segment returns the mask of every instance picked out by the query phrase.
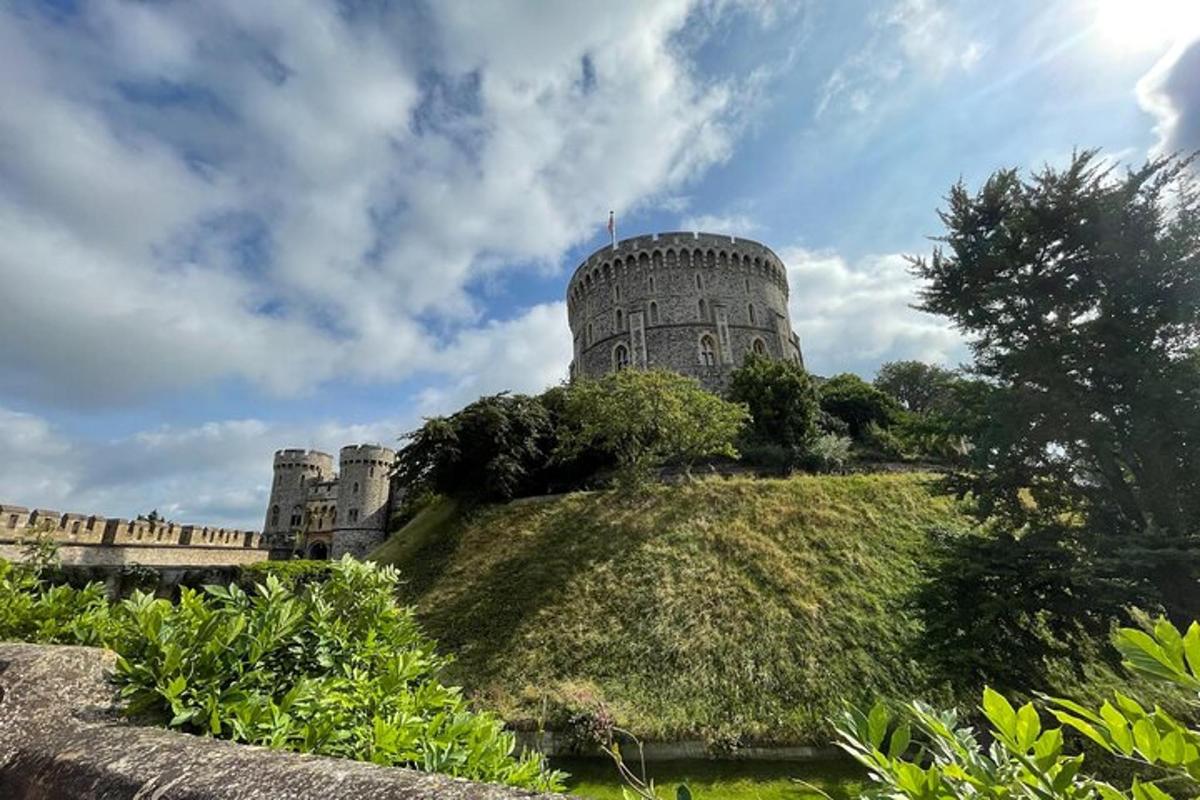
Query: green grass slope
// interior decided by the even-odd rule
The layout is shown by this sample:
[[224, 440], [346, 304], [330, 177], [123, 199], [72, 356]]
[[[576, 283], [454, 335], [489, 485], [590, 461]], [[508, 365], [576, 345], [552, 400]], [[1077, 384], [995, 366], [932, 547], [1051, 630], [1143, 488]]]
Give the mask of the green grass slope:
[[569, 715], [604, 703], [620, 725], [644, 737], [825, 744], [829, 737], [823, 722], [847, 701], [931, 695], [928, 681], [913, 653], [921, 628], [905, 605], [918, 581], [931, 530], [965, 529], [970, 523], [949, 499], [931, 493], [930, 475], [802, 476], [783, 480], [715, 479], [655, 489], [640, 498], [592, 492], [464, 511], [445, 501], [425, 510], [372, 556], [401, 568], [411, 600], [426, 628], [457, 660], [451, 676], [516, 725], [561, 727]]

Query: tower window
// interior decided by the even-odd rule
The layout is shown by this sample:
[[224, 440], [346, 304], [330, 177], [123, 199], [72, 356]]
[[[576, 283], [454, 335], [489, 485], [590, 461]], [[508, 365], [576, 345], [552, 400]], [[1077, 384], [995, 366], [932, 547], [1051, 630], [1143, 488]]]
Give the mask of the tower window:
[[353, 494], [357, 494], [359, 491], [359, 483], [354, 481], [352, 491]]
[[613, 361], [615, 370], [620, 371], [629, 367], [630, 361], [628, 348], [623, 344], [618, 344], [614, 349]]
[[649, 290], [651, 293], [655, 292], [655, 280], [654, 276], [650, 276], [648, 284], [649, 286]]
[[[272, 507], [271, 516], [271, 527], [278, 527], [280, 514], [280, 507], [276, 505]], [[15, 515], [12, 519], [15, 520]], [[14, 527], [12, 524], [10, 527]]]
[[349, 522], [357, 522], [359, 518], [359, 513], [358, 509], [351, 509], [349, 512]]
[[659, 315], [657, 303], [652, 301], [649, 305], [649, 319], [652, 324], [657, 324], [659, 321]]
[[766, 355], [766, 349], [765, 344], [761, 338], [754, 338], [752, 345], [752, 351], [758, 355]]
[[697, 273], [695, 277], [696, 288], [699, 290], [703, 290], [703, 279], [701, 275]]
[[700, 340], [699, 355], [701, 365], [710, 367], [715, 366], [716, 362], [715, 343], [710, 335], [705, 334]]
[[701, 321], [707, 320], [707, 307], [706, 302], [703, 298], [698, 301], [698, 307], [699, 317]]
[[756, 324], [756, 318], [755, 309], [753, 304], [748, 304], [748, 315], [750, 324]]
[[620, 331], [624, 329], [624, 317], [623, 312], [620, 308], [615, 311], [615, 330]]
[[593, 326], [590, 322], [587, 324], [586, 331], [585, 344], [589, 346], [593, 343]]
[[620, 302], [621, 298], [620, 285], [614, 285], [613, 296], [614, 294], [614, 301]]

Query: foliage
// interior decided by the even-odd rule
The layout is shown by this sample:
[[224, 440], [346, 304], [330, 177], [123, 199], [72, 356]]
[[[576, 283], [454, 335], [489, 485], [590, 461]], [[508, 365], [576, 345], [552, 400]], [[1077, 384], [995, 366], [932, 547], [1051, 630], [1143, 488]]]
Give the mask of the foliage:
[[0, 639], [109, 646], [118, 652], [115, 676], [129, 713], [144, 715], [181, 730], [267, 746], [410, 767], [474, 779], [544, 790], [561, 789], [561, 774], [548, 770], [539, 755], [514, 756], [515, 740], [494, 716], [471, 712], [459, 689], [442, 684], [436, 676], [447, 666], [414, 621], [411, 611], [396, 605], [397, 572], [347, 559], [331, 564], [322, 561], [323, 581], [312, 568], [259, 570], [265, 581], [248, 593], [235, 584], [197, 591], [184, 587], [177, 604], [139, 592], [110, 610], [99, 582], [80, 589], [45, 584], [32, 570], [0, 560]]
[[563, 414], [567, 424], [561, 431], [560, 455], [567, 457], [587, 448], [594, 448], [614, 456], [623, 485], [641, 485], [654, 469], [668, 463], [679, 463], [688, 467], [699, 459], [717, 456], [736, 457], [733, 441], [749, 417], [745, 406], [728, 402], [700, 388], [695, 380], [667, 371], [624, 370], [592, 380], [578, 380], [567, 389], [564, 397]]
[[970, 338], [975, 372], [995, 387], [960, 488], [980, 498], [980, 514], [1005, 518], [1013, 529], [1082, 513], [1089, 530], [1129, 534], [1153, 525], [1175, 536], [1193, 530], [1200, 515], [1200, 370], [1194, 350], [1200, 340], [1200, 194], [1189, 161], [1163, 157], [1121, 176], [1098, 162], [1095, 151], [1084, 151], [1063, 171], [1048, 167], [1025, 182], [1014, 169], [995, 172], [975, 195], [962, 184], [952, 187], [942, 219], [948, 231], [931, 257], [913, 259], [914, 272], [925, 281], [921, 309], [946, 316]]
[[913, 360], [885, 362], [878, 370], [873, 385], [879, 390], [892, 397], [907, 411], [918, 414], [925, 414], [944, 410], [953, 400], [951, 389], [957, 373], [941, 367]]
[[457, 689], [442, 685], [435, 676], [445, 665], [407, 611], [394, 602], [398, 573], [346, 559], [334, 564], [328, 579], [293, 590], [272, 573], [250, 594], [235, 586], [206, 588], [202, 593], [184, 588], [177, 605], [139, 593], [122, 603], [117, 614], [120, 627], [112, 643], [119, 654], [115, 676], [130, 713], [152, 715], [174, 728], [261, 745], [411, 767], [474, 779], [542, 789], [559, 788], [560, 776], [546, 771], [539, 756], [512, 757], [516, 741], [493, 716], [471, 712]]
[[16, 564], [0, 559], [0, 641], [33, 641], [49, 643], [95, 645], [105, 640], [113, 626], [102, 583], [92, 583], [81, 589], [50, 583], [41, 576], [41, 567]]
[[757, 443], [768, 443], [799, 452], [813, 440], [817, 433], [817, 419], [820, 407], [815, 387], [809, 375], [798, 364], [750, 354], [742, 367], [732, 373], [727, 395], [731, 401], [744, 404], [749, 411], [751, 420], [745, 433], [747, 441]]
[[395, 474], [401, 486], [410, 491], [428, 490], [452, 496], [468, 496], [483, 500], [505, 500], [531, 493], [555, 446], [554, 426], [548, 410], [538, 398], [503, 393], [481, 398], [452, 415], [428, 419], [422, 427], [403, 435], [407, 442], [397, 455]]
[[843, 471], [851, 458], [852, 441], [847, 437], [831, 433], [825, 433], [818, 436], [807, 445], [801, 458], [800, 465], [809, 471], [821, 473], [831, 473]]
[[414, 604], [423, 627], [459, 657], [448, 676], [518, 728], [563, 730], [568, 718], [603, 702], [618, 725], [645, 739], [697, 739], [736, 746], [757, 742], [824, 745], [829, 740], [825, 720], [842, 707], [843, 698], [908, 697], [936, 686], [919, 660], [922, 620], [909, 604], [930, 556], [930, 530], [965, 530], [971, 521], [950, 498], [935, 495], [933, 476], [912, 473], [838, 476], [798, 475], [787, 479], [707, 478], [681, 485], [655, 486], [645, 493], [591, 492], [485, 508], [441, 506], [424, 512], [371, 557], [397, 565], [405, 577], [403, 599]]
[[325, 560], [292, 559], [294, 560], [264, 561], [238, 566], [237, 583], [242, 590], [253, 592], [257, 584], [265, 584], [268, 577], [272, 576], [280, 581], [284, 586], [293, 591], [299, 591], [310, 584], [324, 582], [330, 579], [337, 569], [337, 563]]
[[[877, 788], [864, 796], [922, 800], [974, 800], [983, 797], [1035, 800], [1171, 800], [1172, 796], [1193, 797], [1200, 788], [1200, 733], [1157, 706], [1151, 710], [1119, 691], [1096, 711], [1066, 699], [1047, 698], [1050, 714], [1060, 726], [1048, 727], [1032, 702], [1015, 709], [1000, 693], [985, 687], [981, 710], [989, 725], [986, 736], [991, 746], [983, 747], [976, 731], [960, 725], [955, 712], [939, 712], [917, 701], [896, 725], [883, 703], [866, 712], [846, 711], [837, 726], [841, 746], [868, 768]], [[1114, 640], [1127, 668], [1140, 677], [1169, 684], [1194, 696], [1200, 688], [1200, 624], [1193, 623], [1185, 635], [1164, 619], [1159, 621], [1150, 633], [1128, 628], [1118, 632]], [[1135, 763], [1144, 774], [1135, 776], [1126, 791], [1090, 775], [1084, 770], [1085, 756], [1065, 754], [1066, 730], [1082, 736], [1110, 755]]]
[[828, 379], [819, 385], [820, 407], [826, 413], [845, 422], [850, 435], [857, 440], [863, 437], [868, 426], [873, 423], [886, 428], [893, 424], [899, 415], [900, 409], [896, 401], [888, 395], [851, 373], [843, 373]]

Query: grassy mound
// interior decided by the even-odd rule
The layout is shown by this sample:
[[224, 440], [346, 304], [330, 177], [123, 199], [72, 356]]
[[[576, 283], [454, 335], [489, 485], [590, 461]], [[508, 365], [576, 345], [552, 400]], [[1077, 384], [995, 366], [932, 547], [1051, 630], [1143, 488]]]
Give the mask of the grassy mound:
[[929, 682], [914, 654], [921, 626], [905, 606], [919, 578], [931, 531], [966, 528], [970, 523], [949, 499], [932, 494], [928, 475], [879, 474], [836, 477], [801, 476], [784, 480], [718, 479], [656, 489], [641, 497], [588, 492], [465, 511], [446, 501], [425, 510], [372, 556], [402, 569], [407, 593], [427, 631], [458, 658], [451, 677], [474, 691], [482, 702], [518, 725], [561, 727], [572, 714], [606, 707], [618, 724], [644, 737], [826, 744], [824, 720], [847, 702], [930, 695]]

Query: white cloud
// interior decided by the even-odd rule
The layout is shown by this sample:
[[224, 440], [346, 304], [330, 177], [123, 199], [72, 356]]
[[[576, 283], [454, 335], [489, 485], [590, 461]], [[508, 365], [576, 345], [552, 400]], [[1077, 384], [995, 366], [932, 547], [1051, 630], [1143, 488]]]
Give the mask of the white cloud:
[[967, 356], [962, 337], [942, 319], [913, 309], [918, 287], [903, 256], [896, 254], [872, 256], [852, 264], [833, 252], [791, 247], [778, 251], [787, 266], [791, 291], [789, 304], [793, 325], [800, 337], [807, 367], [816, 374], [827, 375], [848, 371], [870, 377], [882, 362], [909, 358], [955, 366]]
[[287, 445], [314, 447], [335, 455], [343, 444], [374, 441], [393, 447], [399, 434], [413, 426], [413, 419], [388, 420], [368, 425], [353, 425], [332, 421], [300, 425], [251, 420], [231, 420], [190, 427], [165, 426], [110, 440], [70, 437], [41, 418], [0, 408], [0, 480], [0, 502], [125, 518], [155, 509], [180, 522], [227, 525], [260, 529], [271, 484], [273, 451]]
[[682, 219], [679, 224], [679, 229], [683, 231], [704, 232], [727, 234], [740, 237], [749, 235], [756, 231], [761, 230], [761, 226], [747, 215], [743, 214], [726, 214], [722, 215], [705, 214], [688, 216]]
[[944, 0], [897, 0], [870, 17], [871, 33], [865, 45], [835, 67], [820, 89], [814, 116], [819, 118], [832, 108], [846, 108], [858, 115], [874, 107], [884, 92], [900, 80], [922, 77], [928, 80], [940, 80], [955, 71], [970, 71], [986, 53], [985, 45], [970, 34]]
[[[703, 170], [727, 157], [758, 80], [703, 80], [676, 37], [697, 7], [686, 0], [580, 6], [435, 4], [419, 25], [405, 7], [366, 8], [352, 14], [335, 2], [213, 0], [205, 5], [106, 3], [51, 21], [45, 11], [23, 5], [0, 13], [0, 103], [21, 112], [0, 116], [0, 273], [7, 307], [0, 317], [0, 379], [14, 397], [80, 405], [129, 402], [155, 391], [237, 378], [276, 392], [293, 392], [333, 379], [394, 382], [419, 372], [488, 385], [494, 378], [464, 376], [455, 359], [473, 338], [521, 334], [517, 327], [487, 322], [471, 289], [481, 278], [524, 265], [554, 269], [564, 250], [594, 232], [611, 208], [626, 210], [654, 197], [673, 198]], [[719, 13], [728, 4], [708, 3], [706, 13]]]
[[1182, 153], [1187, 154], [1200, 150], [1200, 37], [1174, 45], [1137, 84], [1137, 94], [1141, 106], [1156, 118], [1155, 130], [1160, 137], [1154, 150], [1156, 154]]

